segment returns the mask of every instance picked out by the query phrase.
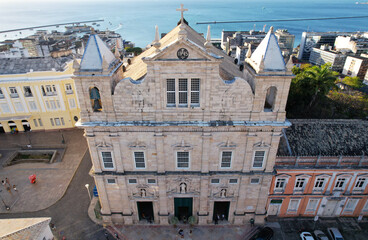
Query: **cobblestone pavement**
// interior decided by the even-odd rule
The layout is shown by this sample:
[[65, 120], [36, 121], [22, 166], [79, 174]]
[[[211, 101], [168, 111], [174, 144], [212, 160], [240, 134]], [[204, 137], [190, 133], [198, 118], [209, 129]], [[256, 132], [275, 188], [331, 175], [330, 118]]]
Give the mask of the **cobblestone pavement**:
[[[56, 203], [64, 194], [84, 155], [87, 150], [87, 143], [83, 136], [83, 131], [78, 129], [57, 131], [45, 132], [30, 132], [14, 134], [0, 134], [0, 153], [3, 157], [0, 157], [0, 180], [4, 180], [8, 177], [10, 184], [10, 189], [6, 186], [0, 185], [0, 195], [5, 202], [0, 202], [0, 213], [30, 212], [37, 211], [47, 208]], [[5, 166], [9, 156], [22, 148], [35, 150], [44, 148], [53, 149], [58, 149], [56, 160], [54, 163], [22, 163], [10, 166]], [[37, 177], [36, 184], [31, 184], [28, 177], [34, 173]], [[10, 207], [10, 211], [6, 210], [5, 205]], [[12, 188], [16, 185], [17, 192]], [[64, 137], [65, 144], [61, 144]], [[26, 147], [31, 144], [31, 148]]]

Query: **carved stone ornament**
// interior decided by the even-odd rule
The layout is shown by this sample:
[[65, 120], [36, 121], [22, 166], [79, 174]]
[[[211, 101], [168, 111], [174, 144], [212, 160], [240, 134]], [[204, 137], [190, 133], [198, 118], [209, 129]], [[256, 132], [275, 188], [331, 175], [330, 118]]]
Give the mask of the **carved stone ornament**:
[[183, 48], [180, 48], [177, 52], [177, 56], [178, 58], [183, 60], [188, 58], [189, 57], [189, 53], [187, 49]]

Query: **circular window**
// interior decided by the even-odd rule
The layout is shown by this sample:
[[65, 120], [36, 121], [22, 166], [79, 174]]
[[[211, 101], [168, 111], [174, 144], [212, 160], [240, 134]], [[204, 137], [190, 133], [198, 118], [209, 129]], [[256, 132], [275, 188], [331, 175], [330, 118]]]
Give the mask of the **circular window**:
[[188, 50], [184, 48], [180, 48], [177, 52], [177, 56], [178, 58], [183, 60], [188, 58], [189, 54]]
[[74, 116], [74, 121], [78, 121], [78, 117], [76, 116]]

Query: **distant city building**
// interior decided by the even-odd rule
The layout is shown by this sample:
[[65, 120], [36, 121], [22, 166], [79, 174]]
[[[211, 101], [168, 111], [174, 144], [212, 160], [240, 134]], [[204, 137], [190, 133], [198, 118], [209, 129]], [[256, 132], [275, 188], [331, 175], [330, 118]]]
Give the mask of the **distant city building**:
[[349, 51], [357, 55], [359, 55], [363, 53], [368, 53], [368, 38], [366, 38], [364, 34], [354, 34], [356, 35], [348, 36], [338, 36], [335, 41], [335, 50], [338, 51]]
[[[313, 48], [319, 48], [323, 45], [327, 45], [332, 47], [333, 50], [334, 48], [335, 42], [337, 37], [341, 36], [343, 37], [357, 35], [357, 32], [303, 32], [302, 34], [298, 56], [298, 59], [301, 60], [308, 61], [310, 57], [310, 54]], [[338, 40], [339, 49], [340, 48], [350, 48], [343, 43], [345, 43], [350, 41], [350, 39], [343, 40], [342, 38]], [[365, 38], [367, 38], [367, 34], [362, 32], [361, 36]], [[359, 44], [357, 44], [357, 48], [359, 48]], [[351, 47], [352, 49], [355, 47]], [[342, 44], [342, 46], [339, 45]]]
[[330, 63], [333, 71], [342, 72], [345, 62], [347, 56], [344, 54], [334, 51], [331, 50], [332, 46], [322, 45], [321, 48], [313, 48], [310, 54], [309, 62], [315, 65], [321, 66], [327, 63]]
[[[227, 53], [231, 52], [233, 56], [237, 59], [237, 63], [240, 64], [245, 60], [245, 56], [248, 50], [250, 43], [252, 47], [252, 52], [254, 51], [267, 34], [262, 31], [252, 31], [222, 31], [221, 46], [223, 50]], [[285, 29], [279, 29], [274, 33], [278, 41], [279, 47], [282, 54], [286, 59], [292, 54], [295, 36], [291, 34]]]
[[33, 130], [45, 130], [67, 128], [72, 128], [79, 118], [80, 114], [79, 103], [76, 96], [74, 82], [72, 78], [73, 72], [71, 58], [60, 58], [56, 59], [50, 58], [22, 59], [0, 59], [0, 132], [9, 132], [16, 127], [18, 131]]
[[345, 75], [352, 77], [358, 77], [362, 80], [365, 80], [365, 77], [367, 73], [368, 67], [368, 58], [364, 57], [356, 57], [348, 56], [346, 59], [343, 69], [342, 73]]
[[368, 123], [363, 120], [291, 120], [292, 126], [287, 129], [280, 142], [278, 154], [275, 164], [276, 173], [271, 184], [267, 212], [269, 216], [290, 217], [311, 217], [315, 216], [326, 217], [355, 217], [368, 215], [368, 160], [367, 156], [368, 150], [366, 143], [368, 139]]
[[24, 48], [21, 42], [17, 40], [17, 41], [8, 42], [0, 43], [0, 58], [25, 58], [30, 57], [30, 56], [27, 49]]

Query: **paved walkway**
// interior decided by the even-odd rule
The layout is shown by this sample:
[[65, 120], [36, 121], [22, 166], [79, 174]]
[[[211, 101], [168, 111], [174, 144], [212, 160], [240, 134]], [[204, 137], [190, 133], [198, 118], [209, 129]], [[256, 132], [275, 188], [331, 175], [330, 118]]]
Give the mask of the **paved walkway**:
[[[32, 212], [41, 210], [49, 207], [54, 204], [63, 196], [81, 161], [87, 150], [87, 144], [83, 136], [83, 131], [78, 129], [57, 131], [45, 132], [30, 132], [14, 134], [0, 134], [0, 152], [5, 153], [0, 159], [0, 180], [4, 180], [8, 178], [11, 186], [16, 185], [17, 191], [12, 188], [9, 190], [4, 186], [0, 184], [0, 196], [11, 210], [7, 210], [2, 201], [0, 204], [0, 213]], [[65, 148], [64, 156], [62, 160], [54, 163], [22, 163], [4, 167], [3, 165], [6, 160], [10, 150], [19, 150], [23, 147], [26, 147], [29, 143], [33, 147], [29, 149], [50, 148]], [[30, 184], [28, 177], [33, 174], [36, 174], [37, 178], [36, 184]], [[65, 144], [62, 144], [62, 135], [65, 140]]]

